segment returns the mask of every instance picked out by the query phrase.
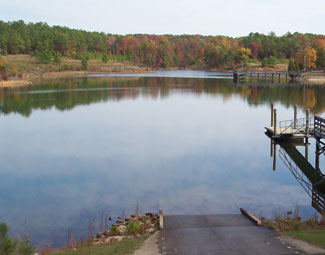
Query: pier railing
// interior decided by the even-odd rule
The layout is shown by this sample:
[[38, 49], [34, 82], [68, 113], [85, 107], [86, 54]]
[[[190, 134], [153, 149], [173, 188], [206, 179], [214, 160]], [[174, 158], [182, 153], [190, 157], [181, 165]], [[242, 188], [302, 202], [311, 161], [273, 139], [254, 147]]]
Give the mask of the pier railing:
[[286, 153], [285, 151], [281, 146], [279, 152], [280, 157], [283, 162], [293, 175], [299, 183], [311, 198], [312, 198], [312, 194], [313, 186], [311, 182], [306, 178], [300, 169], [292, 159]]
[[315, 137], [320, 138], [325, 138], [325, 119], [317, 116], [315, 116], [314, 119], [314, 129]]
[[300, 118], [282, 121], [281, 120], [279, 124], [280, 132], [281, 134], [288, 133], [296, 134], [303, 133], [308, 133], [313, 131], [314, 129], [313, 117], [308, 117], [310, 118]]

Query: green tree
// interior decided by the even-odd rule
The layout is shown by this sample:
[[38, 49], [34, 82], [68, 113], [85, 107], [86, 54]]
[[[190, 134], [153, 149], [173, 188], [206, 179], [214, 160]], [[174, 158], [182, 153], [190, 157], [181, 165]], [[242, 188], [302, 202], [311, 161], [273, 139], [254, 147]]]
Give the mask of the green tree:
[[319, 68], [325, 68], [325, 49], [323, 47], [319, 47], [318, 49], [317, 47], [317, 55], [316, 66]]
[[262, 61], [262, 67], [267, 67], [269, 64], [269, 59], [268, 58], [264, 58]]
[[81, 61], [81, 65], [83, 70], [87, 70], [88, 68], [88, 60], [86, 56], [84, 56]]
[[109, 62], [108, 61], [108, 56], [105, 52], [105, 54], [103, 54], [102, 58], [102, 62], [105, 63]]
[[39, 61], [39, 62], [44, 64], [48, 64], [50, 63], [52, 59], [52, 55], [50, 51], [44, 50], [40, 50], [42, 51], [37, 51], [35, 55], [36, 55], [36, 57]]
[[27, 236], [26, 235], [22, 241], [21, 241], [19, 245], [19, 249], [20, 255], [31, 255], [35, 253], [36, 251], [36, 247], [32, 246], [30, 243], [29, 237]]
[[2, 221], [0, 224], [0, 255], [10, 255], [14, 251], [17, 244], [17, 241], [12, 241], [8, 236], [9, 227], [4, 223]]
[[294, 59], [290, 59], [288, 69], [288, 71], [299, 71], [299, 67], [295, 60]]
[[54, 51], [53, 54], [53, 60], [55, 64], [60, 65], [61, 63], [61, 55], [59, 51]]

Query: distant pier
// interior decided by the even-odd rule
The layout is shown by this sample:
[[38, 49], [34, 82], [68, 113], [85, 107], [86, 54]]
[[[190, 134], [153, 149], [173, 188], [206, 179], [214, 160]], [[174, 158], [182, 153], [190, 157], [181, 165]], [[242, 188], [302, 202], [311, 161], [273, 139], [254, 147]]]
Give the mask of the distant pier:
[[275, 78], [276, 79], [280, 80], [281, 78], [285, 78], [287, 81], [290, 76], [291, 81], [301, 75], [301, 72], [297, 71], [288, 71], [290, 72], [284, 71], [273, 71], [275, 72], [269, 71], [244, 71], [234, 70], [233, 73], [233, 80], [236, 82], [242, 81], [246, 81], [248, 79], [258, 79], [256, 80], [263, 79], [272, 79], [272, 82]]

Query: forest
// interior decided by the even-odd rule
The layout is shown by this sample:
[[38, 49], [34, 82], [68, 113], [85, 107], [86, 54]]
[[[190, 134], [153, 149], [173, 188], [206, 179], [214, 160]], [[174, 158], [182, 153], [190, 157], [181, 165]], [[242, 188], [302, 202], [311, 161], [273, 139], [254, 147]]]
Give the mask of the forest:
[[136, 64], [156, 68], [191, 68], [201, 69], [222, 68], [231, 70], [238, 65], [247, 65], [252, 62], [261, 62], [263, 66], [273, 66], [278, 63], [290, 63], [289, 68], [293, 69], [312, 68], [325, 68], [325, 35], [293, 33], [289, 32], [282, 36], [276, 36], [273, 31], [267, 35], [256, 33], [251, 33], [247, 36], [235, 38], [224, 36], [181, 35], [151, 35], [145, 34], [119, 35], [96, 32], [91, 32], [58, 26], [50, 26], [45, 23], [27, 23], [23, 21], [5, 22], [0, 20], [0, 55], [15, 54], [29, 54], [36, 57], [43, 63], [52, 62], [59, 64], [62, 56], [77, 59], [100, 59], [104, 62], [111, 60], [130, 61]]

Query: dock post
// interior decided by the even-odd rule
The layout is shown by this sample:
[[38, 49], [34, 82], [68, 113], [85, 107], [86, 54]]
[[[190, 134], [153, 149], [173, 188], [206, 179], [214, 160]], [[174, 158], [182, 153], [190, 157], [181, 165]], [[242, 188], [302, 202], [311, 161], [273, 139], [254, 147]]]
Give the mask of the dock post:
[[305, 141], [305, 157], [308, 162], [308, 157], [309, 147], [308, 138], [306, 138]]
[[273, 116], [274, 120], [273, 122], [274, 126], [273, 124], [274, 128], [274, 136], [276, 136], [277, 132], [276, 128], [277, 130], [277, 111], [275, 108], [274, 110]]
[[271, 127], [275, 126], [274, 125], [274, 103], [271, 103]]
[[294, 129], [298, 128], [297, 127], [297, 105], [294, 105]]
[[309, 119], [310, 113], [310, 109], [307, 109], [306, 112], [306, 133], [309, 133], [309, 127], [310, 123]]
[[316, 148], [315, 155], [316, 153], [315, 158], [315, 169], [319, 170], [320, 169], [319, 166], [320, 161], [319, 160], [320, 152], [319, 154], [320, 150], [320, 147], [319, 142], [320, 142], [318, 138], [316, 138]]
[[273, 171], [276, 171], [276, 146], [277, 146], [275, 142], [274, 141], [273, 150], [274, 148], [273, 155]]

